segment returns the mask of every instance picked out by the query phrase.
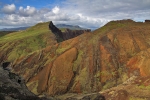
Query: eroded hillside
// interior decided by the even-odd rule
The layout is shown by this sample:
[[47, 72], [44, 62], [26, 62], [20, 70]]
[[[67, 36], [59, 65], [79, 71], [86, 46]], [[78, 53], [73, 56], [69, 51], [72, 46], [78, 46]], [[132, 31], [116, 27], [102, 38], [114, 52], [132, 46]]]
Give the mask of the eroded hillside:
[[[0, 57], [2, 62], [7, 61], [11, 62], [12, 71], [20, 75], [24, 78], [29, 89], [34, 93], [40, 95], [44, 94], [47, 95], [57, 95], [69, 93], [89, 93], [102, 91], [117, 86], [126, 82], [131, 78], [134, 77], [133, 84], [130, 81], [126, 84], [132, 84], [132, 87], [137, 86], [137, 87], [143, 85], [149, 75], [150, 67], [149, 69], [150, 58], [149, 54], [150, 50], [150, 23], [137, 23], [131, 20], [124, 20], [120, 21], [114, 21], [110, 22], [101, 28], [96, 30], [93, 32], [88, 32], [71, 39], [58, 43], [56, 43], [56, 40], [52, 40], [46, 36], [46, 39], [53, 41], [49, 43], [40, 49], [35, 49], [31, 52], [26, 52], [24, 55], [20, 56], [15, 60], [16, 56], [9, 56], [10, 54], [14, 55], [17, 51], [12, 52], [12, 50], [16, 50], [17, 46], [15, 46], [18, 42], [6, 42], [7, 36], [3, 37], [0, 43], [2, 48], [0, 50], [1, 52]], [[123, 93], [126, 95], [117, 98], [125, 98], [124, 100], [132, 99], [138, 95], [138, 93], [128, 91], [124, 89]], [[112, 98], [118, 95], [113, 95], [112, 89], [107, 91], [100, 92], [108, 98]], [[150, 95], [145, 96], [137, 97], [138, 98], [150, 98]], [[143, 87], [143, 89], [147, 89], [144, 94], [149, 93], [148, 89]], [[149, 81], [143, 86], [149, 86], [150, 82]], [[23, 51], [24, 49], [20, 47], [18, 50]], [[145, 77], [145, 80], [140, 79], [138, 78]], [[141, 80], [141, 82], [134, 82], [137, 80]], [[19, 40], [19, 44], [22, 44], [21, 40]], [[40, 37], [42, 42], [45, 41]], [[116, 92], [123, 88], [119, 88]], [[23, 42], [27, 39], [22, 39]], [[108, 93], [111, 91], [112, 95]], [[31, 36], [25, 38], [31, 38]], [[30, 45], [30, 43], [24, 46]]]

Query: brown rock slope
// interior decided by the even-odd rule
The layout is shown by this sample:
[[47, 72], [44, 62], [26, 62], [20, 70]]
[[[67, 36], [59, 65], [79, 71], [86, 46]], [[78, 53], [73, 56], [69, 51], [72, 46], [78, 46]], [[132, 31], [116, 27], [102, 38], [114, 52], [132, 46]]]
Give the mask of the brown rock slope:
[[[149, 63], [150, 58], [149, 54], [150, 40], [150, 23], [137, 23], [131, 20], [123, 20], [121, 21], [114, 21], [110, 22], [101, 28], [96, 30], [93, 32], [85, 33], [75, 38], [67, 40], [63, 42], [53, 45], [47, 47], [29, 54], [16, 60], [12, 64], [13, 72], [17, 73], [22, 76], [25, 80], [28, 87], [33, 93], [40, 95], [40, 94], [51, 95], [70, 93], [86, 93], [97, 92], [105, 90], [116, 86], [125, 82], [132, 77], [148, 77], [150, 69], [149, 68]], [[134, 96], [138, 95], [138, 93], [126, 91], [127, 90], [119, 90], [118, 94], [121, 93], [124, 95], [118, 97], [117, 96], [118, 100], [122, 100], [120, 98], [128, 97], [128, 94]], [[107, 97], [112, 98], [118, 95], [109, 96], [109, 92], [112, 90], [108, 90], [108, 91], [101, 92]], [[141, 81], [142, 83], [133, 82], [134, 86], [138, 86], [142, 85], [145, 81]], [[147, 86], [149, 86], [149, 82], [147, 82]], [[121, 87], [117, 89], [122, 89]], [[138, 98], [143, 98], [142, 96]], [[125, 98], [127, 100], [130, 98]], [[137, 79], [135, 78], [134, 81]], [[126, 83], [129, 84], [130, 82]]]

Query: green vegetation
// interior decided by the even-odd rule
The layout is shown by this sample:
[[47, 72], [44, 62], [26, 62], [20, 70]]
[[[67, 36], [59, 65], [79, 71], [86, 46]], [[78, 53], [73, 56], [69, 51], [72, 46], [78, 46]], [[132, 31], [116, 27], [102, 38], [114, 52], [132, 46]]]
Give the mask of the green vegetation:
[[35, 94], [38, 94], [37, 89], [38, 85], [38, 81], [37, 80], [26, 84], [27, 86], [30, 90], [32, 92]]
[[107, 71], [102, 71], [101, 70], [100, 75], [108, 76], [112, 74], [111, 73]]
[[86, 93], [87, 92], [86, 89], [88, 86], [87, 84], [88, 74], [87, 68], [86, 67], [82, 69], [79, 75], [76, 79], [77, 80], [79, 80], [81, 84], [82, 90], [83, 88], [83, 93]]
[[79, 50], [78, 51], [78, 56], [75, 62], [74, 63], [73, 67], [73, 71], [77, 71], [77, 69], [80, 65], [82, 59], [83, 51]]
[[61, 54], [63, 52], [67, 50], [67, 48], [59, 48], [61, 49], [57, 49], [56, 52], [57, 54]]
[[130, 49], [131, 50], [127, 51], [127, 55], [128, 57], [132, 57], [136, 55], [137, 54], [134, 50]]
[[[46, 61], [44, 65], [44, 66], [55, 60], [57, 56], [52, 57], [54, 58], [49, 57], [48, 61], [47, 59]], [[47, 58], [46, 56], [45, 58]], [[49, 55], [48, 54], [48, 56], [49, 56]]]
[[137, 87], [141, 89], [146, 89], [150, 91], [150, 84], [149, 86], [145, 86], [144, 84], [137, 86]]
[[131, 20], [122, 20], [120, 21], [112, 21], [108, 23], [102, 27], [94, 31], [94, 33], [104, 34], [105, 36], [105, 33], [109, 32], [111, 30], [121, 27], [128, 27], [129, 25], [133, 25], [131, 24], [135, 22]]
[[114, 43], [118, 43], [117, 37], [114, 38]]
[[66, 30], [66, 28], [58, 28], [62, 31], [60, 32], [65, 32]]
[[94, 77], [99, 78], [102, 73], [99, 71], [94, 75]]
[[23, 31], [15, 32], [12, 34], [8, 34], [2, 37], [0, 37], [0, 44], [2, 42], [6, 42], [11, 41], [23, 39], [29, 37], [36, 36], [42, 34], [46, 32], [49, 32], [48, 24], [50, 23], [47, 22], [45, 23], [40, 23], [32, 27], [27, 29], [28, 30]]
[[134, 97], [130, 97], [129, 100], [149, 100], [146, 98], [142, 98]]
[[56, 51], [57, 56], [58, 55], [64, 52], [71, 47], [69, 46], [65, 48], [58, 48]]
[[108, 82], [105, 82], [107, 83], [103, 86], [103, 90], [109, 89], [110, 88], [114, 86], [115, 86], [116, 82], [116, 80], [112, 80]]
[[48, 27], [49, 23], [50, 22], [45, 22], [47, 23], [40, 23], [32, 27], [31, 27], [24, 31], [15, 32], [10, 34], [5, 35], [1, 37], [0, 38], [0, 45], [2, 45], [2, 48], [1, 46], [0, 50], [7, 51], [5, 50], [9, 50], [11, 51], [7, 53], [8, 59], [10, 61], [12, 61], [20, 57], [25, 56], [32, 52], [39, 50], [46, 47], [49, 44], [47, 43], [52, 41], [50, 39], [51, 33], [51, 32]]

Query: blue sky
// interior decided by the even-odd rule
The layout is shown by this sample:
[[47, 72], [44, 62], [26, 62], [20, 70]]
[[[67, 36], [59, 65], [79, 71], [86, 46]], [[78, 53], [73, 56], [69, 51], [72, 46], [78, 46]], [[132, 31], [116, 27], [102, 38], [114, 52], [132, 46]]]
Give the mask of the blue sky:
[[62, 0], [1, 0], [1, 4], [4, 5], [11, 4], [15, 4], [17, 7], [22, 6], [26, 7], [27, 6], [33, 6], [37, 8], [41, 8], [46, 6], [58, 4], [58, 3], [64, 1]]
[[146, 19], [150, 19], [150, 0], [79, 0], [29, 0], [1, 0], [0, 3], [0, 29], [3, 28], [16, 27], [31, 26], [39, 22], [52, 21], [56, 24], [67, 24], [78, 25], [87, 28], [98, 28], [102, 26], [108, 22], [112, 20], [131, 19], [135, 20], [136, 21], [143, 21]]

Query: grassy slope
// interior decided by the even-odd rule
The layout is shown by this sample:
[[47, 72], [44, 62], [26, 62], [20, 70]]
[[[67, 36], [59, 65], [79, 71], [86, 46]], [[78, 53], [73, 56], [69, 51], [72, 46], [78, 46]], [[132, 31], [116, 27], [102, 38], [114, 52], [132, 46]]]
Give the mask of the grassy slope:
[[7, 42], [10, 41], [8, 42], [12, 41], [26, 38], [27, 37], [36, 36], [42, 34], [46, 32], [49, 32], [48, 25], [50, 23], [46, 22], [48, 23], [40, 23], [32, 27], [27, 29], [28, 30], [16, 32], [12, 33], [14, 34], [9, 34], [0, 38], [0, 42]]
[[53, 44], [55, 40], [54, 39], [53, 33], [52, 35], [51, 32], [48, 27], [49, 23], [50, 22], [45, 22], [47, 23], [40, 23], [32, 27], [31, 27], [24, 31], [15, 32], [11, 34], [8, 34], [4, 36], [0, 37], [0, 44], [1, 46], [0, 51], [3, 51], [0, 53], [6, 52], [7, 54], [7, 59], [8, 61], [12, 61], [18, 58], [18, 57], [27, 55], [32, 52], [40, 49], [46, 47], [46, 46], [51, 44], [51, 43]]
[[[47, 48], [42, 51], [35, 52], [35, 57], [31, 55], [30, 61], [37, 62], [35, 63], [31, 63], [27, 61], [22, 63], [23, 62], [19, 63], [22, 64], [22, 68], [25, 67], [25, 69], [29, 65], [33, 65], [32, 68], [35, 68], [31, 70], [32, 73], [36, 68], [40, 69], [39, 65], [43, 66], [44, 65], [45, 66], [49, 64], [60, 56], [66, 51], [75, 46], [78, 50], [78, 56], [76, 60], [73, 64], [73, 71], [79, 73], [75, 78], [75, 81], [72, 87], [72, 91], [78, 92], [78, 90], [74, 90], [74, 88], [79, 88], [79, 91], [85, 92], [94, 91], [98, 91], [98, 86], [102, 89], [106, 89], [116, 85], [113, 80], [118, 79], [118, 83], [124, 82], [123, 78], [127, 79], [125, 68], [127, 68], [123, 65], [134, 55], [126, 56], [129, 52], [131, 52], [130, 48], [133, 47], [132, 53], [138, 53], [139, 51], [134, 50], [134, 43], [138, 44], [142, 51], [142, 47], [144, 44], [140, 45], [142, 39], [141, 38], [140, 32], [146, 36], [145, 40], [150, 36], [145, 34], [149, 33], [149, 31], [144, 31], [149, 29], [148, 25], [140, 23], [136, 23], [129, 20], [129, 22], [125, 21], [119, 21], [115, 22], [113, 21], [107, 24], [103, 27], [99, 29], [96, 30], [92, 33], [83, 34], [73, 39], [72, 39], [59, 43], [57, 47], [53, 46], [51, 48]], [[31, 38], [32, 42], [33, 38], [37, 39], [38, 33], [34, 35], [28, 34], [29, 35], [25, 38]], [[104, 41], [100, 39], [104, 36], [108, 37], [110, 41], [106, 41], [106, 45]], [[117, 73], [120, 77], [121, 78], [116, 78], [115, 74], [113, 70], [116, 67], [121, 67], [116, 69]], [[34, 45], [28, 47], [28, 48], [31, 47], [35, 48], [30, 50], [38, 50], [37, 46], [33, 47]], [[130, 33], [134, 33], [134, 38], [137, 42], [133, 41], [132, 35], [128, 34]], [[116, 65], [117, 61], [121, 60], [123, 59], [123, 62], [120, 61], [120, 64]], [[43, 58], [38, 60], [37, 58], [40, 54]], [[114, 49], [117, 53], [117, 55], [112, 53]], [[76, 86], [77, 82], [80, 82], [79, 87], [78, 85]], [[104, 83], [103, 88], [101, 85], [102, 81]], [[123, 43], [125, 42], [122, 40], [127, 40], [128, 42]], [[126, 38], [124, 38], [125, 33], [126, 34], [127, 34]], [[93, 84], [93, 87], [90, 87], [90, 84]], [[33, 42], [37, 44], [41, 42]], [[83, 89], [80, 90], [80, 85]], [[35, 26], [35, 30], [36, 29], [35, 25], [32, 29], [33, 30]], [[99, 65], [101, 69], [97, 68], [95, 67], [99, 67]], [[110, 48], [111, 52], [108, 52]], [[33, 76], [29, 75], [27, 76], [31, 77]], [[91, 80], [95, 80], [95, 84], [93, 81]], [[125, 45], [129, 42], [127, 46]], [[14, 40], [18, 40], [16, 39], [11, 39]], [[25, 48], [29, 45], [26, 45]], [[125, 61], [123, 58], [126, 58]], [[116, 61], [113, 59], [117, 59]], [[28, 72], [30, 73], [30, 71], [27, 71]], [[147, 46], [144, 47], [147, 48]], [[139, 42], [137, 41], [140, 40]], [[27, 51], [26, 54], [28, 53]], [[28, 58], [30, 57], [25, 57]], [[112, 58], [115, 57], [117, 58]], [[35, 74], [34, 72], [33, 75]], [[111, 81], [106, 81], [109, 80]]]

